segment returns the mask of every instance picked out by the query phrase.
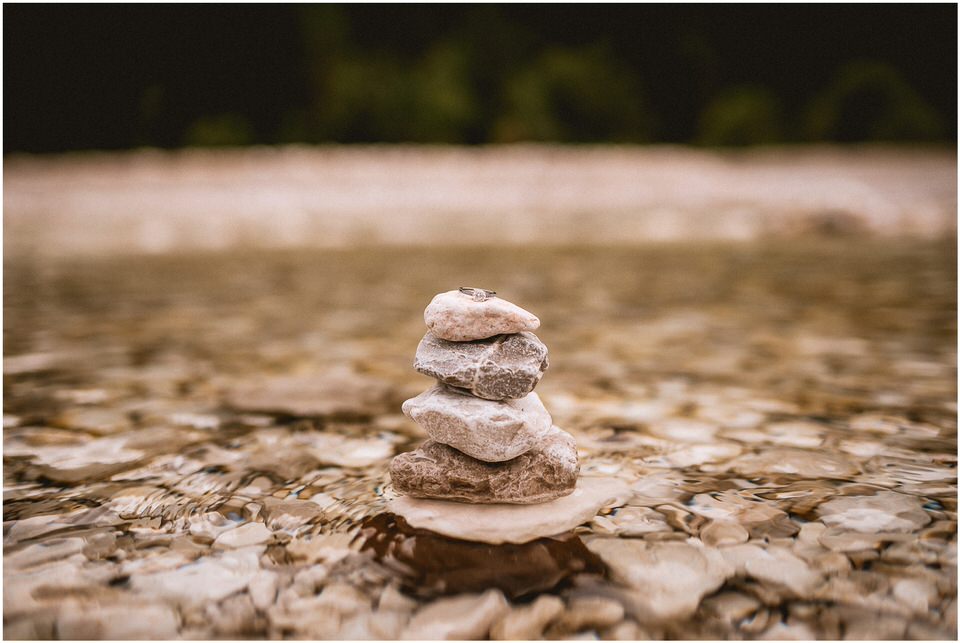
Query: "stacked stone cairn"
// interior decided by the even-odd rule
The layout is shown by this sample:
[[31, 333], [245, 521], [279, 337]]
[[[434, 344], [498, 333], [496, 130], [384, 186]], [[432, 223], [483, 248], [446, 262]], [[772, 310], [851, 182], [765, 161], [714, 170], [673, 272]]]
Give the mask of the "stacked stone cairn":
[[551, 417], [534, 390], [548, 366], [548, 348], [531, 332], [541, 325], [537, 316], [483, 289], [464, 288], [436, 295], [425, 310], [424, 317], [428, 330], [417, 348], [414, 369], [437, 380], [437, 384], [403, 404], [402, 411], [425, 430], [430, 438], [416, 450], [396, 456], [389, 467], [395, 490], [409, 497], [479, 504], [540, 504], [571, 494], [577, 485], [579, 466], [575, 441], [570, 434], [553, 425]]

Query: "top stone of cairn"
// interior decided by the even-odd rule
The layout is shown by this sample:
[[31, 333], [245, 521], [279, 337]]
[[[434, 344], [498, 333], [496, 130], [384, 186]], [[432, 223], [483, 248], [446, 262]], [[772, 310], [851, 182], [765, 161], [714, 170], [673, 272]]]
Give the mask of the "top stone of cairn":
[[484, 339], [501, 334], [509, 334], [535, 330], [540, 327], [540, 321], [535, 315], [512, 303], [497, 297], [492, 297], [481, 300], [457, 290], [437, 294], [424, 311], [424, 319], [427, 326], [434, 335], [446, 340], [460, 342]]

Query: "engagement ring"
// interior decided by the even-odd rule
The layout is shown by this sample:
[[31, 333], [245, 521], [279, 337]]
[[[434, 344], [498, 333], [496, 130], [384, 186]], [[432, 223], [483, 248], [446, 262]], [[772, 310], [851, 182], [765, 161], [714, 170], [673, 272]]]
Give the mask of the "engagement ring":
[[460, 287], [459, 291], [464, 294], [472, 296], [473, 300], [478, 302], [482, 302], [497, 295], [495, 291], [478, 288], [464, 287]]

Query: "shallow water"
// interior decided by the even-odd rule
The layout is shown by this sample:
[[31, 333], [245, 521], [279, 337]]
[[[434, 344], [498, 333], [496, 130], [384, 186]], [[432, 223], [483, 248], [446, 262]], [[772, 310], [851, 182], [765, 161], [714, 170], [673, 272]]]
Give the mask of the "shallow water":
[[[203, 637], [395, 638], [402, 634], [444, 631], [444, 613], [455, 612], [470, 636], [508, 635], [505, 618], [547, 638], [956, 638], [956, 254], [948, 243], [810, 242], [748, 245], [667, 245], [643, 247], [418, 249], [270, 252], [69, 260], [7, 257], [4, 296], [4, 632], [7, 637]], [[568, 534], [518, 547], [481, 546], [417, 532], [384, 515], [390, 456], [417, 446], [425, 437], [398, 409], [430, 383], [412, 370], [413, 353], [423, 332], [422, 309], [434, 293], [460, 285], [489, 287], [538, 314], [552, 365], [537, 389], [557, 423], [578, 438], [583, 474], [621, 477], [632, 485], [633, 498]], [[492, 587], [504, 592], [512, 613], [488, 595], [425, 611], [423, 606]], [[533, 619], [546, 593], [560, 597], [565, 615]]]

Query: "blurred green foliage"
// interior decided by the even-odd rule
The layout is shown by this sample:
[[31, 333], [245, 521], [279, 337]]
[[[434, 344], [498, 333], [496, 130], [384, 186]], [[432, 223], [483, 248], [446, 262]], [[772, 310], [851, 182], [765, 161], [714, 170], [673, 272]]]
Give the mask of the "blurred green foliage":
[[956, 142], [956, 7], [944, 5], [735, 5], [369, 5], [355, 4], [127, 6], [17, 4], [4, 8], [6, 113], [5, 152], [156, 146], [161, 147], [297, 143], [359, 143], [394, 142], [479, 144], [527, 141], [640, 143], [663, 142], [731, 146], [827, 141]]
[[462, 48], [446, 43], [431, 50], [428, 55], [408, 67], [387, 56], [361, 56], [339, 60], [320, 77], [317, 99], [312, 107], [312, 126], [307, 128], [306, 135], [312, 139], [345, 142], [361, 139], [390, 142], [410, 141], [425, 142], [461, 141], [464, 131], [477, 119], [476, 102], [468, 77], [468, 59]]
[[769, 90], [758, 86], [739, 86], [723, 92], [706, 105], [700, 117], [700, 129], [699, 142], [704, 145], [721, 146], [743, 146], [778, 143], [782, 141], [783, 131], [783, 122], [782, 110], [778, 100]]
[[206, 117], [202, 117], [193, 123], [188, 130], [185, 137], [184, 144], [191, 146], [211, 147], [248, 145], [254, 142], [251, 127], [248, 121], [240, 114], [228, 113]]
[[811, 140], [821, 141], [834, 140], [844, 142], [871, 140], [897, 141], [934, 140], [944, 135], [943, 123], [934, 109], [912, 88], [898, 71], [890, 65], [866, 60], [857, 60], [844, 65], [833, 82], [811, 101], [806, 113], [806, 135]]
[[651, 114], [642, 101], [637, 79], [617, 62], [607, 50], [598, 48], [570, 49], [553, 48], [545, 51], [527, 66], [520, 69], [506, 81], [503, 114], [494, 125], [493, 140], [497, 142], [532, 141], [594, 142], [640, 142], [648, 140], [651, 133]]
[[[658, 76], [655, 70], [627, 64], [605, 40], [567, 46], [532, 44], [526, 34], [493, 6], [475, 7], [467, 24], [434, 42], [405, 51], [395, 43], [360, 42], [363, 28], [336, 5], [308, 5], [300, 13], [313, 84], [310, 104], [284, 114], [283, 141], [328, 142], [504, 143], [526, 141], [639, 143], [671, 139], [658, 125], [676, 116], [645, 97], [656, 88], [644, 76]], [[835, 78], [788, 109], [774, 88], [760, 83], [718, 84], [710, 80], [718, 74], [714, 52], [700, 30], [686, 30], [677, 47], [702, 77], [695, 82], [704, 89], [688, 96], [694, 103], [682, 107], [696, 116], [696, 129], [689, 142], [710, 146], [743, 146], [812, 141], [938, 141], [946, 135], [937, 112], [890, 64], [869, 60], [844, 64]]]
[[[478, 130], [482, 141], [494, 143], [528, 141], [639, 143], [657, 140], [658, 114], [645, 99], [639, 77], [615, 58], [606, 47], [548, 48], [504, 75], [487, 98], [493, 101], [492, 118], [483, 110], [476, 77], [483, 75], [469, 46], [452, 40], [439, 42], [420, 56], [406, 61], [378, 52], [352, 52], [318, 56], [313, 71], [313, 97], [309, 106], [286, 112], [281, 137], [285, 141], [468, 143]], [[774, 91], [759, 84], [744, 84], [722, 89], [699, 108], [697, 143], [709, 146], [744, 146], [803, 141], [935, 141], [945, 134], [939, 114], [889, 64], [860, 60], [843, 66], [834, 80], [801, 106], [798, 114], [788, 114]], [[242, 144], [249, 141], [250, 129], [234, 114], [200, 118], [192, 125], [186, 143], [193, 145]]]

